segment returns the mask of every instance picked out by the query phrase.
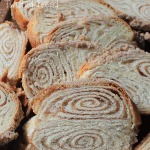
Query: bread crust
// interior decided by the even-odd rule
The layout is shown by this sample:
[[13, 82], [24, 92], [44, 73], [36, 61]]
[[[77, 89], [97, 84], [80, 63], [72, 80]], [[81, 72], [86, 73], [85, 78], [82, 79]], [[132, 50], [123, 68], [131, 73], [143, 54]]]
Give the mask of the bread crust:
[[32, 47], [33, 48], [34, 48], [41, 44], [40, 41], [40, 39], [38, 31], [36, 31], [36, 26], [38, 23], [40, 19], [40, 16], [36, 14], [38, 13], [39, 14], [40, 13], [42, 9], [40, 8], [36, 10], [35, 11], [34, 15], [29, 23], [28, 23], [26, 32], [27, 34], [27, 36]]
[[27, 29], [27, 25], [29, 22], [30, 21], [26, 18], [24, 16], [20, 11], [18, 7], [17, 9], [16, 3], [17, 3], [21, 0], [15, 0], [11, 8], [12, 16], [13, 19], [16, 20], [17, 23], [20, 28], [21, 29], [25, 31]]

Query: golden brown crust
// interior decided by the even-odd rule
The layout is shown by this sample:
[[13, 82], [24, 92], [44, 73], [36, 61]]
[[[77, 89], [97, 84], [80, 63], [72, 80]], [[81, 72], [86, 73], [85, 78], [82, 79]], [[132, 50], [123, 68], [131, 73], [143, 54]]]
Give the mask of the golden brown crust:
[[36, 16], [36, 13], [40, 11], [42, 9], [37, 9], [36, 11], [35, 9], [35, 14], [32, 18], [30, 22], [28, 23], [27, 28], [27, 32], [26, 30], [27, 36], [28, 38], [30, 43], [33, 48], [38, 47], [36, 46], [40, 45], [40, 40], [38, 32], [36, 32], [36, 25], [38, 21], [39, 18]]
[[12, 13], [12, 17], [15, 21], [16, 20], [17, 23], [20, 28], [20, 29], [25, 30], [27, 29], [27, 24], [29, 23], [28, 19], [26, 19], [17, 7], [15, 3], [20, 1], [21, 0], [16, 0], [13, 4], [11, 9]]

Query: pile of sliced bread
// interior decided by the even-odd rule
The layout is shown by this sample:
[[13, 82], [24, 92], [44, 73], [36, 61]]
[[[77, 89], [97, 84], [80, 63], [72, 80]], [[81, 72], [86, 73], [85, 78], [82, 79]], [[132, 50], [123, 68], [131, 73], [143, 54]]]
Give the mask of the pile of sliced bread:
[[[99, 150], [150, 150], [150, 130], [142, 142], [138, 140], [138, 136], [142, 122], [141, 115], [150, 115], [150, 54], [139, 48], [135, 36], [135, 32], [139, 31], [141, 33], [149, 35], [150, 27], [150, 0], [62, 0], [31, 0], [14, 0], [11, 9], [12, 21], [5, 21], [0, 24], [0, 126], [0, 149], [16, 139], [17, 143], [17, 150]], [[33, 111], [34, 115], [28, 119], [30, 115]], [[18, 132], [18, 126], [23, 129]]]

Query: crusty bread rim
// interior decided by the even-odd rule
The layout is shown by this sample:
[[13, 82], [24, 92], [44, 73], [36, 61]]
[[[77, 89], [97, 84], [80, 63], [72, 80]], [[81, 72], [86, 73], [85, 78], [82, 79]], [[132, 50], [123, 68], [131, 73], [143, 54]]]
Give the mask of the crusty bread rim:
[[83, 20], [83, 19], [75, 19], [70, 22], [71, 21], [64, 21], [57, 24], [55, 26], [47, 35], [45, 38], [44, 42], [47, 43], [49, 43], [55, 34], [58, 29], [64, 26], [65, 26], [70, 23], [71, 24], [78, 24], [80, 22], [84, 22], [82, 24], [87, 23], [87, 24], [94, 21], [101, 21], [108, 22], [109, 24], [109, 20], [112, 20], [112, 22], [117, 22], [118, 24], [118, 22], [126, 27], [127, 27], [128, 31], [128, 32], [132, 32], [133, 35], [131, 39], [129, 40], [132, 41], [133, 41], [134, 37], [134, 33], [130, 26], [124, 21], [121, 19], [113, 17], [110, 17], [103, 15], [99, 16], [91, 16], [87, 18], [84, 18], [84, 21]]
[[39, 31], [33, 31], [36, 30], [36, 26], [38, 22], [39, 18], [39, 15], [37, 15], [41, 12], [42, 8], [38, 8], [34, 11], [34, 15], [33, 16], [27, 25], [27, 31], [26, 29], [27, 36], [32, 47], [34, 48], [39, 45], [40, 45], [40, 40], [39, 35], [41, 35], [37, 32]]
[[[90, 79], [86, 80], [81, 80], [75, 81], [70, 83], [70, 82], [62, 84], [56, 84], [49, 87], [40, 92], [39, 93], [35, 99], [33, 99], [32, 103], [32, 107], [35, 114], [37, 114], [40, 107], [43, 101], [54, 92], [61, 90], [63, 90], [67, 88], [78, 87], [90, 85], [97, 86], [95, 85], [102, 84], [103, 86], [107, 86], [109, 87], [114, 86], [112, 87], [117, 87], [117, 90], [122, 93], [124, 93], [121, 95], [123, 95], [127, 98], [127, 102], [129, 106], [131, 114], [133, 118], [132, 123], [134, 127], [135, 125], [135, 127], [140, 125], [141, 124], [141, 120], [140, 115], [135, 105], [131, 100], [125, 90], [119, 86], [115, 83], [108, 83], [105, 79], [103, 82], [103, 79]], [[110, 78], [109, 81], [111, 81]]]
[[12, 18], [15, 20], [16, 20], [17, 23], [22, 30], [26, 30], [27, 29], [27, 25], [29, 22], [30, 21], [26, 18], [24, 16], [21, 12], [17, 7], [16, 5], [19, 1], [20, 3], [20, 0], [15, 0], [11, 7], [12, 14]]

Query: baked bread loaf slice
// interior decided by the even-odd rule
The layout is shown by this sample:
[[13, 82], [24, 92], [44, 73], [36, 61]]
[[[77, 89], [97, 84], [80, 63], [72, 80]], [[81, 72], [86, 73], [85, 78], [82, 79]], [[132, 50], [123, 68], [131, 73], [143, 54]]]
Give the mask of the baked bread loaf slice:
[[8, 85], [2, 82], [0, 82], [0, 146], [1, 146], [17, 138], [18, 134], [18, 133], [15, 132], [16, 128], [19, 126], [20, 122], [23, 118], [23, 114], [21, 104], [15, 93]]
[[49, 44], [41, 45], [36, 48], [33, 49], [23, 58], [22, 63], [20, 69], [20, 77], [22, 77], [22, 84], [26, 94], [28, 98], [31, 98], [37, 95], [41, 89], [42, 90], [48, 87], [53, 84], [57, 83], [73, 81], [78, 78], [76, 74], [77, 72], [84, 62], [87, 62], [91, 60], [95, 57], [99, 55], [101, 55], [101, 51], [98, 49], [91, 46], [93, 45], [89, 45], [82, 43], [69, 43], [65, 45], [63, 45]]
[[46, 43], [53, 42], [61, 42], [66, 43], [64, 42], [79, 41], [85, 41], [93, 44], [94, 45], [98, 45], [101, 49], [105, 49], [109, 47], [114, 43], [121, 41], [124, 39], [124, 41], [130, 42], [133, 41], [134, 36], [134, 32], [132, 30], [123, 20], [116, 18], [112, 18], [104, 16], [100, 16], [102, 17], [90, 17], [92, 18], [70, 21], [65, 21], [55, 26], [49, 33], [45, 40]]
[[28, 138], [28, 143], [27, 150], [32, 150], [30, 149], [39, 150], [47, 150], [51, 149], [56, 150], [72, 150], [70, 149], [79, 150], [98, 150], [102, 149], [123, 150], [132, 150], [132, 145], [136, 142], [137, 130], [140, 123], [140, 117], [135, 107], [131, 101], [125, 90], [123, 89], [112, 80], [106, 79], [80, 81], [71, 83], [55, 85], [48, 88], [40, 93], [37, 97], [34, 102], [34, 110], [37, 115], [28, 122], [24, 127], [26, 140]]
[[134, 150], [149, 150], [150, 148], [150, 132], [143, 140]]
[[149, 83], [149, 64], [150, 56], [149, 54], [144, 52], [144, 51], [137, 50], [133, 51], [134, 50], [124, 51], [118, 51], [118, 53], [116, 49], [116, 51], [112, 51], [111, 53], [104, 52], [99, 58], [99, 56], [91, 62], [87, 63], [83, 65], [77, 75], [81, 78], [91, 78], [108, 77], [113, 79], [117, 81], [118, 82], [122, 83], [127, 90], [130, 96], [133, 101], [137, 106], [141, 113], [146, 114], [150, 114], [150, 103], [149, 99], [150, 95], [149, 88], [150, 84]]
[[150, 31], [150, 11], [149, 13], [150, 7], [150, 1], [148, 0], [102, 0], [105, 2], [115, 9], [118, 13], [117, 13], [119, 17], [124, 18], [126, 20], [128, 20], [131, 26], [136, 29], [141, 29], [145, 31]]
[[66, 0], [61, 0], [58, 5], [60, 6], [56, 9], [57, 8], [40, 8], [36, 10], [33, 17], [29, 23], [28, 25], [27, 32], [28, 37], [32, 47], [35, 47], [39, 45], [44, 42], [44, 38], [51, 30], [57, 23], [69, 20], [70, 21], [75, 19], [76, 18], [81, 18], [88, 17], [93, 15], [98, 16], [103, 15], [113, 17], [117, 17], [117, 16], [112, 8], [108, 7], [108, 5], [104, 5], [100, 0]]
[[0, 24], [0, 60], [1, 58], [0, 66], [0, 77], [1, 79], [6, 71], [8, 73], [7, 77], [10, 82], [10, 84], [15, 84], [18, 79], [18, 71], [20, 63], [25, 53], [27, 41], [27, 38], [24, 32], [17, 29], [12, 22], [7, 22]]

